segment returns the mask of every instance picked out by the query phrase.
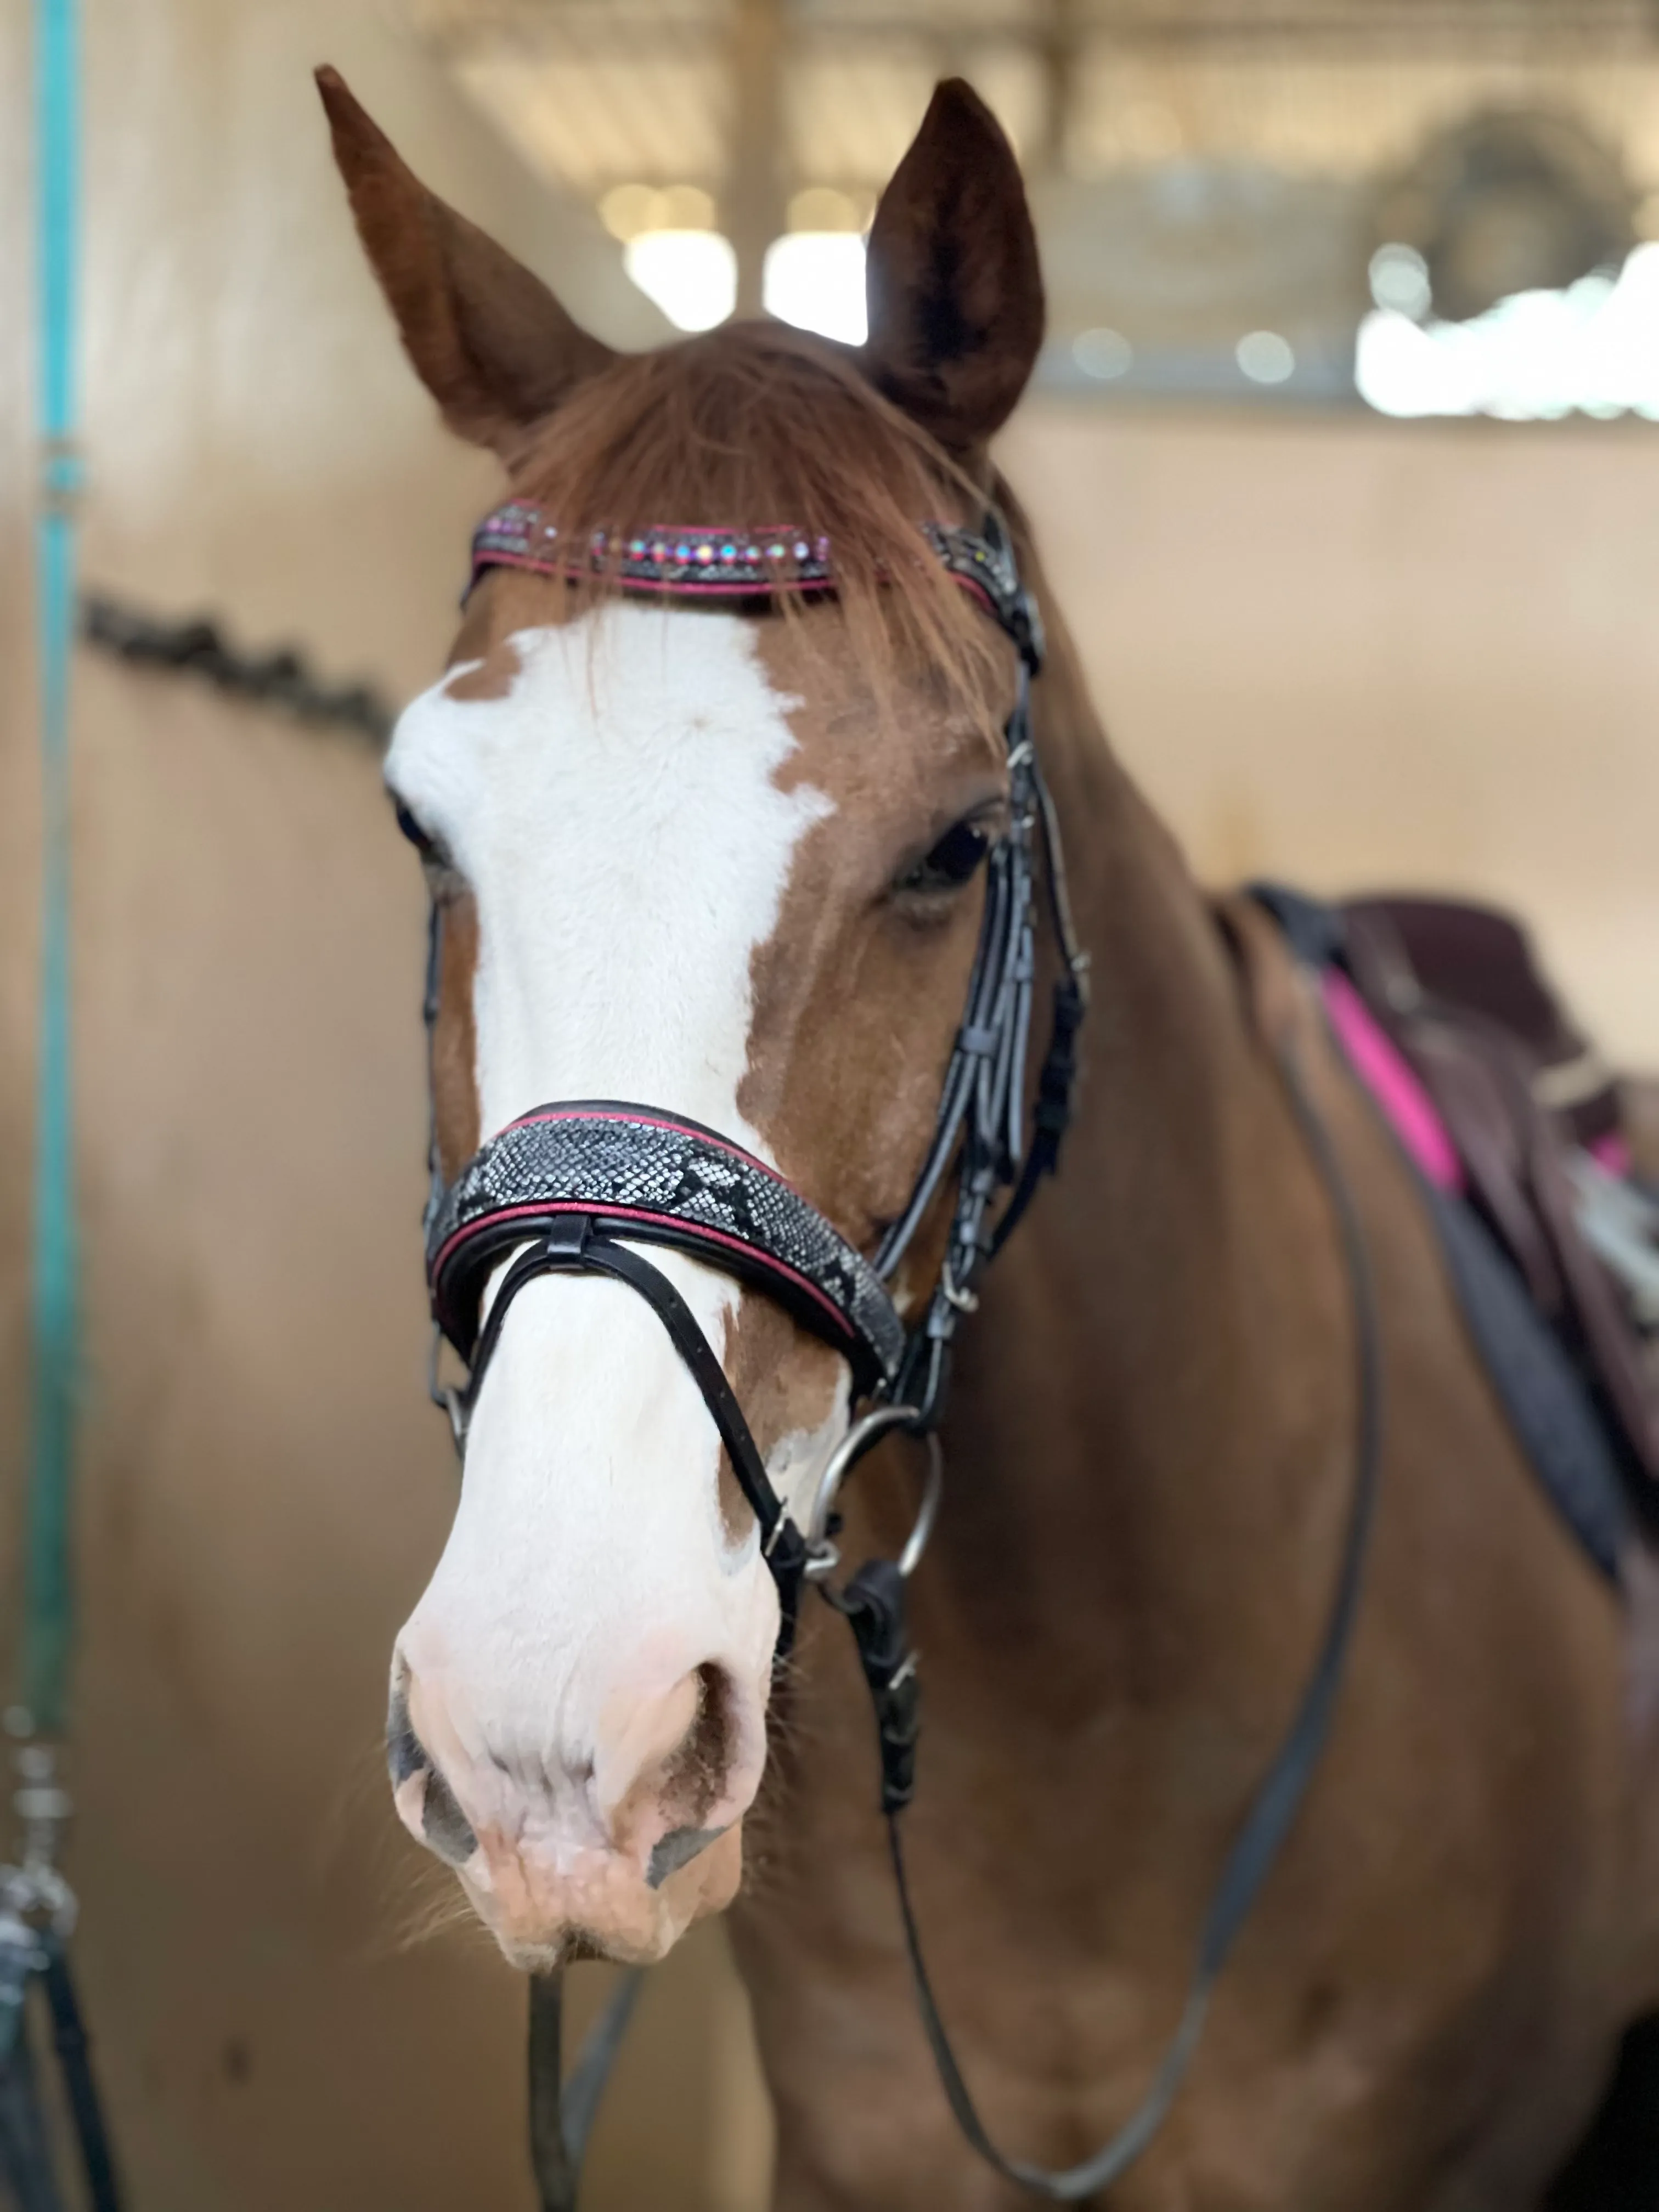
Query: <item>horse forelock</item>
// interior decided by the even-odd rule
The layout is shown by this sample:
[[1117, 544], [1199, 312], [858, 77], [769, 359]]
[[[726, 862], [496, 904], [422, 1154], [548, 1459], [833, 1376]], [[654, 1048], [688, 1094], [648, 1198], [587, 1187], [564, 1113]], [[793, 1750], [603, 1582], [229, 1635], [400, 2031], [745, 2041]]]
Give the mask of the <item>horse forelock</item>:
[[[926, 520], [977, 520], [988, 489], [868, 383], [850, 349], [782, 325], [737, 323], [667, 347], [611, 361], [528, 435], [511, 470], [514, 491], [546, 507], [568, 543], [586, 543], [596, 531], [626, 537], [663, 525], [755, 529], [785, 524], [830, 538], [836, 574], [840, 644], [870, 690], [890, 702], [903, 668], [926, 667], [960, 700], [978, 706], [996, 686], [1000, 663], [991, 624], [926, 550], [917, 526]], [[607, 587], [596, 577], [566, 586], [567, 617]], [[787, 593], [778, 603], [786, 623], [798, 611]]]

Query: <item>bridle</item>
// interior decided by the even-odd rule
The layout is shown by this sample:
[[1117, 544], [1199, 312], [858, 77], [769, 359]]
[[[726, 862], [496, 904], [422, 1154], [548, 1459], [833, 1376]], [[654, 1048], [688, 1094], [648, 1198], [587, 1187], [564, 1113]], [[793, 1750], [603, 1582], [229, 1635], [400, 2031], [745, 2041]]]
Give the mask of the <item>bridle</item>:
[[[624, 1283], [650, 1304], [698, 1386], [757, 1523], [781, 1603], [780, 1658], [792, 1647], [803, 1582], [827, 1583], [839, 1564], [832, 1537], [837, 1491], [862, 1455], [890, 1432], [932, 1436], [945, 1409], [952, 1346], [962, 1318], [977, 1304], [976, 1280], [1057, 1163], [1076, 1073], [1075, 1039], [1087, 1004], [1087, 959], [1078, 945], [1067, 899], [1059, 828], [1032, 743], [1029, 686], [1042, 664], [1042, 631], [999, 522], [990, 514], [978, 532], [932, 522], [921, 526], [924, 545], [994, 618], [1018, 648], [1017, 695], [1006, 726], [1009, 823], [987, 854], [985, 907], [963, 1014], [945, 1074], [933, 1137], [908, 1203], [869, 1259], [775, 1170], [720, 1134], [664, 1107], [599, 1099], [538, 1106], [486, 1142], [447, 1188], [435, 1170], [425, 1231], [428, 1281], [436, 1328], [469, 1366], [465, 1386], [441, 1385], [433, 1381], [461, 1449], [512, 1302], [528, 1283], [549, 1273], [598, 1273]], [[822, 1474], [808, 1529], [801, 1530], [779, 1497], [713, 1347], [666, 1275], [635, 1248], [641, 1243], [683, 1251], [763, 1291], [848, 1361], [855, 1416]], [[732, 600], [834, 590], [830, 542], [789, 527], [751, 532], [660, 529], [614, 543], [601, 532], [573, 554], [539, 506], [515, 501], [489, 516], [473, 540], [473, 577], [503, 566], [561, 576], [594, 572], [623, 591]], [[945, 1255], [921, 1321], [907, 1330], [889, 1286], [953, 1167], [957, 1179]], [[1034, 1004], [1037, 847], [1061, 964], [1029, 1139], [1025, 1131], [1027, 1052]], [[479, 1316], [491, 1272], [514, 1252], [481, 1326]], [[435, 1018], [435, 975], [428, 975], [428, 1020]]]
[[[514, 1297], [546, 1273], [598, 1273], [623, 1283], [650, 1304], [698, 1387], [755, 1520], [780, 1600], [779, 1660], [793, 1645], [803, 1585], [813, 1582], [851, 1627], [875, 1711], [882, 1804], [921, 2018], [951, 2112], [974, 2149], [1008, 2180], [1056, 2202], [1079, 2202], [1109, 2186], [1139, 2157], [1159, 2128], [1194, 2055], [1216, 1979], [1298, 1810], [1326, 1741], [1358, 1608], [1381, 1462], [1379, 1328], [1363, 1229], [1341, 1166], [1287, 1041], [1278, 1045], [1279, 1073], [1336, 1222], [1354, 1313], [1356, 1444], [1353, 1490], [1331, 1607], [1308, 1685], [1230, 1849], [1205, 1918], [1181, 2023], [1138, 2109], [1094, 2158], [1060, 2172], [1006, 2156], [986, 2134], [931, 1991], [907, 1877], [898, 1820], [914, 1793], [919, 1715], [916, 1660], [905, 1628], [905, 1586], [930, 1534], [941, 1495], [939, 1441], [957, 1329], [978, 1303], [978, 1281], [1058, 1163], [1077, 1073], [1076, 1040], [1088, 1003], [1088, 964], [1071, 916], [1058, 820], [1036, 753], [1029, 701], [1044, 656], [1042, 624], [994, 511], [978, 531], [923, 522], [925, 545], [1005, 630], [1018, 653], [1016, 701], [1006, 724], [1009, 824], [986, 856], [985, 906], [963, 1012], [945, 1073], [933, 1136], [906, 1207], [868, 1257], [777, 1172], [720, 1134], [660, 1106], [600, 1100], [556, 1102], [534, 1109], [487, 1141], [448, 1187], [439, 1174], [434, 1130], [425, 1250], [435, 1332], [431, 1388], [463, 1455], [471, 1415]], [[805, 1530], [780, 1498], [716, 1352], [670, 1279], [636, 1246], [678, 1249], [764, 1292], [848, 1361], [854, 1407], [846, 1434], [822, 1470]], [[661, 596], [757, 601], [835, 589], [830, 542], [788, 527], [744, 532], [676, 528], [569, 545], [540, 506], [516, 500], [488, 516], [474, 538], [472, 578], [501, 566]], [[544, 2212], [572, 2212], [586, 2132], [631, 2008], [635, 1981], [626, 1981], [559, 2095], [559, 1978], [532, 1981], [532, 2154]], [[836, 1498], [860, 1458], [895, 1432], [926, 1441], [930, 1468], [917, 1521], [897, 1559], [871, 1559], [838, 1586]], [[889, 1285], [954, 1174], [945, 1256], [919, 1322], [907, 1329]], [[1060, 967], [1027, 1133], [1028, 1048], [1035, 999], [1038, 856]], [[434, 906], [425, 1000], [428, 1033], [436, 1021], [440, 940]], [[464, 1385], [441, 1383], [437, 1361], [445, 1339], [469, 1367]], [[485, 1318], [479, 1318], [490, 1273], [511, 1254]]]

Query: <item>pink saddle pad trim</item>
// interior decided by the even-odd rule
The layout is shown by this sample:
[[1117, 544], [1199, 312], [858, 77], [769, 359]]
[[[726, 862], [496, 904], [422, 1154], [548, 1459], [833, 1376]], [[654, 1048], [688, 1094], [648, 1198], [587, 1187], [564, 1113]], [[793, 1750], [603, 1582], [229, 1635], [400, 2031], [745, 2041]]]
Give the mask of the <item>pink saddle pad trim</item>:
[[1620, 1132], [1611, 1132], [1591, 1141], [1586, 1148], [1589, 1155], [1607, 1174], [1619, 1180], [1630, 1180], [1634, 1175], [1634, 1164], [1628, 1140]]
[[1335, 968], [1325, 968], [1321, 978], [1327, 1010], [1334, 1028], [1358, 1074], [1370, 1089], [1411, 1158], [1429, 1181], [1442, 1190], [1461, 1194], [1467, 1187], [1462, 1166], [1444, 1123], [1421, 1083], [1374, 1018], [1346, 975]]

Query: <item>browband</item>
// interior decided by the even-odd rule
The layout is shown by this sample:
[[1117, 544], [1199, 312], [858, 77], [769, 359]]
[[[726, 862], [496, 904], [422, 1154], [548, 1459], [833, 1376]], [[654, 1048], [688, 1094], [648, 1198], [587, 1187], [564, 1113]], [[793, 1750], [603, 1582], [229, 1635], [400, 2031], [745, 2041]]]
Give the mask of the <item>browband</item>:
[[902, 1356], [906, 1334], [891, 1297], [867, 1261], [781, 1176], [739, 1146], [696, 1122], [659, 1109], [596, 1100], [544, 1107], [514, 1121], [483, 1146], [441, 1199], [427, 1224], [427, 1259], [434, 1318], [463, 1359], [473, 1358], [483, 1290], [493, 1266], [506, 1252], [551, 1229], [561, 1216], [588, 1216], [596, 1232], [690, 1251], [766, 1291], [849, 1361], [860, 1395], [893, 1380]]
[[[635, 534], [596, 531], [584, 539], [565, 533], [538, 502], [515, 499], [492, 511], [473, 536], [469, 591], [488, 568], [503, 567], [570, 579], [597, 578], [626, 592], [735, 599], [834, 591], [835, 578], [830, 538], [782, 524], [751, 530], [660, 524]], [[926, 520], [918, 526], [921, 537], [950, 575], [978, 595], [1034, 668], [1041, 659], [1042, 639], [1009, 549], [1003, 537]]]

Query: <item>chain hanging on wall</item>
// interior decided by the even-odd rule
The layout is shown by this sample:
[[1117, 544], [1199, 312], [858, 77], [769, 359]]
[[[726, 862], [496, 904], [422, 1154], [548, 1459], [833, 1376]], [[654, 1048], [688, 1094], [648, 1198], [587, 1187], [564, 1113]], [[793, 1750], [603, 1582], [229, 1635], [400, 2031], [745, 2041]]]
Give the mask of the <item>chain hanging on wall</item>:
[[87, 644], [131, 664], [191, 676], [228, 695], [269, 705], [310, 725], [333, 726], [383, 748], [389, 738], [395, 714], [391, 704], [373, 684], [362, 681], [330, 687], [320, 681], [301, 651], [288, 646], [261, 653], [240, 651], [229, 642], [213, 617], [200, 617], [169, 623], [154, 617], [101, 593], [87, 593], [82, 600], [82, 637]]

